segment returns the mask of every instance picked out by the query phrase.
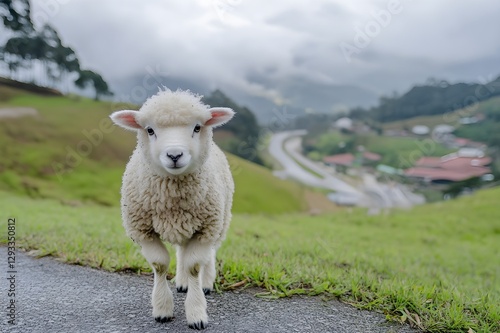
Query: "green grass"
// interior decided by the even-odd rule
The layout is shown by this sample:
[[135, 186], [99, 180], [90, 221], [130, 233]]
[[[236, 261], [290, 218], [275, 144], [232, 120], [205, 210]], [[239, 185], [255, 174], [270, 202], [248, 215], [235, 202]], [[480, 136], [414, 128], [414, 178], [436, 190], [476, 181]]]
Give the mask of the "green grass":
[[[380, 311], [393, 320], [417, 323], [430, 332], [467, 332], [470, 327], [476, 332], [498, 332], [500, 328], [500, 212], [498, 205], [500, 189], [496, 188], [454, 201], [421, 206], [408, 211], [397, 211], [385, 216], [367, 216], [362, 210], [344, 211], [331, 215], [312, 217], [298, 214], [274, 216], [236, 214], [226, 241], [218, 253], [219, 275], [217, 281], [217, 289], [231, 288], [232, 284], [243, 281], [245, 285], [266, 288], [261, 297], [276, 297], [297, 294], [318, 294], [334, 296], [362, 308]], [[137, 246], [125, 237], [121, 226], [119, 208], [93, 205], [78, 207], [65, 206], [54, 200], [36, 200], [0, 192], [0, 212], [5, 231], [8, 216], [17, 218], [17, 244], [28, 250], [36, 249], [39, 256], [52, 255], [71, 263], [88, 265], [114, 271], [128, 270], [150, 271]], [[172, 261], [171, 274], [175, 270]]]
[[429, 138], [420, 139], [411, 137], [396, 137], [376, 136], [370, 136], [362, 137], [358, 140], [359, 144], [363, 145], [367, 150], [382, 155], [382, 159], [380, 163], [389, 165], [398, 168], [408, 168], [414, 165], [415, 162], [423, 156], [442, 156], [455, 151], [445, 147]]

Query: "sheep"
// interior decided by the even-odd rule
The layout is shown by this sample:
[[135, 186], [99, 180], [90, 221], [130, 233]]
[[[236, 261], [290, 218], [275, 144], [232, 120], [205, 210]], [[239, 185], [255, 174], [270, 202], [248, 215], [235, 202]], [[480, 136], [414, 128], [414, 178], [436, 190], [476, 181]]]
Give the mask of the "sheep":
[[177, 262], [175, 282], [178, 292], [186, 292], [185, 309], [188, 327], [200, 330], [208, 326], [205, 295], [212, 291], [216, 275], [215, 262], [216, 252], [226, 235], [230, 222], [234, 184], [227, 158], [213, 140], [213, 128], [229, 121], [234, 115], [233, 109], [220, 107], [210, 108], [201, 102], [201, 97], [188, 91], [178, 90], [174, 92], [165, 88], [147, 100], [138, 111], [128, 110], [116, 111], [110, 116], [114, 123], [126, 129], [137, 131], [137, 145], [127, 165], [123, 176], [121, 192], [121, 209], [123, 224], [127, 235], [140, 246], [144, 257], [153, 268], [154, 280], [152, 295], [153, 316], [156, 321], [164, 323], [173, 319], [173, 296], [168, 284], [167, 275], [170, 259], [169, 254], [162, 241], [175, 245]]

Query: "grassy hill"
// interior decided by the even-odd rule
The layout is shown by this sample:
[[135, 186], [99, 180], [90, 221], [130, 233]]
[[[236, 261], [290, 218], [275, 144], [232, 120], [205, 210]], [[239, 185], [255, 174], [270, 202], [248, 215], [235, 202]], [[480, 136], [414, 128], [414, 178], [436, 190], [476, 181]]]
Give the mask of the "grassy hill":
[[[0, 118], [0, 189], [21, 194], [27, 194], [34, 198], [58, 198], [67, 204], [76, 205], [89, 202], [110, 206], [118, 205], [122, 173], [135, 144], [135, 134], [120, 129], [112, 124], [108, 116], [112, 111], [131, 106], [96, 101], [78, 96], [46, 96], [0, 85], [0, 95], [9, 97], [0, 100], [0, 109], [15, 109], [21, 107], [31, 107], [36, 109], [38, 115], [13, 118]], [[236, 182], [236, 189], [234, 211], [244, 213], [278, 213], [304, 211], [308, 208], [304, 200], [307, 191], [297, 184], [275, 178], [268, 169], [255, 165], [235, 156], [228, 155]]]

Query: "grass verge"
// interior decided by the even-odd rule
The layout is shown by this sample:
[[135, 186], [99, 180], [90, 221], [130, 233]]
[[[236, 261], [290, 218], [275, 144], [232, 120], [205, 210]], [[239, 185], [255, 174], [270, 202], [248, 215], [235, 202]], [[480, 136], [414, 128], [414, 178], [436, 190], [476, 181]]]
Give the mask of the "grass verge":
[[[235, 214], [227, 240], [218, 253], [219, 274], [217, 281], [217, 289], [230, 289], [237, 285], [264, 287], [266, 291], [261, 296], [278, 297], [299, 294], [317, 294], [334, 296], [361, 308], [380, 311], [390, 319], [409, 323], [431, 332], [498, 332], [500, 328], [500, 211], [497, 206], [500, 189], [496, 188], [454, 201], [418, 207], [410, 211], [398, 211], [386, 216], [366, 216], [362, 210], [343, 211], [333, 215], [311, 217], [298, 214], [273, 216]], [[93, 266], [112, 271], [132, 270], [137, 272], [150, 271], [138, 248], [123, 233], [118, 208], [93, 205], [77, 207], [65, 206], [54, 200], [36, 200], [0, 192], [0, 207], [3, 230], [7, 230], [7, 217], [17, 218], [17, 244], [28, 250], [36, 250], [39, 256], [50, 255], [57, 256], [70, 263]], [[1, 242], [5, 242], [5, 232], [1, 232]]]

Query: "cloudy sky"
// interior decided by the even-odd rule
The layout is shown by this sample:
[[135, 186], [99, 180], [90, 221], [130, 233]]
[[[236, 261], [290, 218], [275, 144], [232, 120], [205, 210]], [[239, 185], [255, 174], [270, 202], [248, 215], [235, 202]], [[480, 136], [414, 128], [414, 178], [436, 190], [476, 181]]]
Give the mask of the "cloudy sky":
[[500, 0], [469, 0], [317, 0], [313, 1], [211, 0], [146, 0], [33, 0], [35, 23], [49, 21], [58, 29], [65, 42], [76, 49], [85, 67], [97, 70], [112, 82], [127, 78], [132, 74], [154, 72], [160, 75], [195, 78], [215, 86], [229, 84], [257, 94], [274, 94], [253, 77], [266, 77], [269, 81], [304, 80], [335, 85], [356, 85], [380, 94], [396, 91], [403, 92], [416, 83], [424, 83], [428, 77], [458, 81], [480, 81], [500, 76]]

